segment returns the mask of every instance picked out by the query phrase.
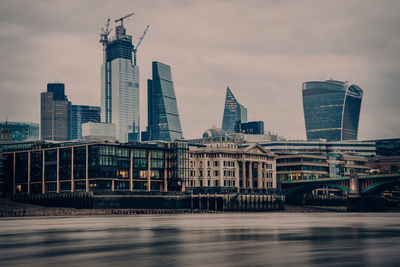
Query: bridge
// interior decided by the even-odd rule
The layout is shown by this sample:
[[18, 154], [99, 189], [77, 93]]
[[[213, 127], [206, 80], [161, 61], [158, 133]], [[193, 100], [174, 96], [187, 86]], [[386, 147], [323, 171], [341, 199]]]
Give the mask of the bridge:
[[280, 185], [281, 187], [281, 192], [284, 193], [286, 198], [289, 198], [295, 195], [302, 195], [310, 192], [315, 189], [324, 187], [340, 189], [348, 194], [355, 195], [355, 196], [377, 194], [383, 192], [384, 190], [392, 188], [396, 185], [400, 185], [400, 172], [396, 172], [398, 173], [370, 175], [354, 175], [351, 177], [335, 177], [304, 180], [288, 181], [282, 181]]

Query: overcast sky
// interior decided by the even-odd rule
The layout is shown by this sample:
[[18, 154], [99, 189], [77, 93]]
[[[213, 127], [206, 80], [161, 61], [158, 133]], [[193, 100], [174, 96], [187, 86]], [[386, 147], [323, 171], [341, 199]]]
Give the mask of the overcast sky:
[[303, 81], [328, 79], [347, 80], [360, 86], [364, 91], [359, 128], [359, 140], [400, 137], [400, 1], [373, 0], [298, 1], [263, 0], [259, 1], [209, 1], [205, 0], [157, 1], [146, 0], [142, 1], [64, 1], [34, 1], [0, 0], [0, 121], [8, 117], [9, 121], [40, 121], [40, 92], [45, 91], [47, 82], [61, 82], [66, 84], [66, 92], [70, 101], [74, 104], [100, 105], [100, 66], [102, 62], [102, 48], [99, 42], [99, 33], [108, 18], [116, 19], [131, 12], [137, 13], [124, 22], [128, 34], [133, 35], [134, 44], [148, 23], [150, 28], [138, 51], [138, 63], [140, 67], [141, 129], [144, 130], [147, 123], [147, 97], [146, 80], [151, 77], [151, 61], [160, 61], [171, 66], [183, 132], [185, 138], [199, 138], [205, 130], [213, 125], [221, 127], [226, 86], [230, 87], [237, 100], [248, 109], [248, 120], [264, 120], [265, 128], [289, 139], [305, 139], [304, 113], [302, 109], [301, 86]]

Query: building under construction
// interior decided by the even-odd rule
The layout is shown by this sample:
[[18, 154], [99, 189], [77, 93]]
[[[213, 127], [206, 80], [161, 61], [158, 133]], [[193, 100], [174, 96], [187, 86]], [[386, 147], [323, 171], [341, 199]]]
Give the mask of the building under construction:
[[[106, 27], [100, 34], [100, 41], [103, 46], [103, 63], [101, 69], [101, 116], [102, 122], [108, 123], [112, 123], [116, 125], [116, 139], [121, 142], [134, 141], [139, 141], [140, 125], [140, 117], [139, 72], [139, 68], [136, 64], [136, 52], [149, 26], [148, 26], [135, 47], [132, 42], [132, 36], [126, 34], [126, 29], [123, 24], [124, 20], [135, 14], [132, 13], [119, 19], [115, 20], [115, 23], [121, 23], [115, 27], [115, 35], [111, 38], [108, 37], [112, 30], [109, 28], [110, 19], [108, 19]], [[132, 53], [134, 53], [134, 59], [132, 59]]]

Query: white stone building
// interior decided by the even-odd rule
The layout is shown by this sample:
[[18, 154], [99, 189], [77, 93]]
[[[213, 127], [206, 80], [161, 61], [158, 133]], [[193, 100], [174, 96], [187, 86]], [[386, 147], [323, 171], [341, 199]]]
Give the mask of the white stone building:
[[187, 183], [187, 187], [235, 187], [239, 189], [260, 189], [277, 188], [276, 173], [276, 164], [275, 155], [268, 150], [255, 143], [245, 148], [240, 148], [236, 142], [222, 141], [220, 142], [214, 142], [198, 144], [193, 144], [189, 146], [189, 179]]

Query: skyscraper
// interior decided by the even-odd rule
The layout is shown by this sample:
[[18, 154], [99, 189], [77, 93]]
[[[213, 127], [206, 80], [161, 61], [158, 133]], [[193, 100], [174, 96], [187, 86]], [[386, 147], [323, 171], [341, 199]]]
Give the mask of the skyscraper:
[[82, 124], [88, 122], [100, 122], [100, 111], [101, 111], [100, 107], [95, 106], [79, 105], [72, 105], [72, 139], [82, 139]]
[[303, 102], [306, 130], [308, 140], [319, 139], [325, 139], [328, 141], [357, 140], [359, 118], [363, 92], [361, 88], [356, 85], [334, 80], [328, 80], [324, 81], [316, 81], [304, 82], [302, 88]]
[[147, 132], [144, 139], [151, 140], [156, 140], [171, 141], [182, 138], [182, 131], [177, 107], [177, 103], [171, 73], [171, 68], [167, 65], [156, 61], [152, 63], [152, 80], [148, 80], [148, 125]]
[[246, 108], [240, 104], [238, 102], [232, 93], [229, 87], [227, 87], [224, 112], [222, 124], [222, 128], [227, 134], [234, 133], [239, 131], [239, 124], [242, 123], [246, 123], [247, 121], [247, 108]]
[[61, 83], [48, 83], [47, 86], [47, 92], [41, 93], [41, 139], [44, 140], [63, 141], [71, 139], [71, 102], [67, 98], [65, 94], [65, 85]]
[[115, 31], [115, 37], [112, 41], [108, 41], [108, 34], [101, 41], [105, 47], [104, 61], [101, 68], [101, 121], [107, 123], [112, 123], [116, 125], [116, 131], [117, 139], [121, 142], [127, 142], [130, 137], [134, 141], [138, 141], [139, 137], [140, 121], [139, 96], [139, 67], [132, 64], [132, 53], [134, 47], [132, 43], [132, 36], [126, 34], [126, 30], [121, 21], [121, 25], [116, 26]]

